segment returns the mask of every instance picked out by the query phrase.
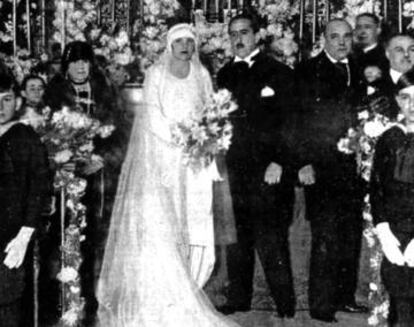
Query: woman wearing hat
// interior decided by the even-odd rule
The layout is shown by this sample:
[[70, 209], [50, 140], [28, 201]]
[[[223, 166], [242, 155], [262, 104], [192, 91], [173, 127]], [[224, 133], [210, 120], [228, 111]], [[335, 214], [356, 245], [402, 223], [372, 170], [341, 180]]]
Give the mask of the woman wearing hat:
[[[95, 150], [103, 158], [103, 162], [95, 161], [88, 165], [75, 168], [87, 179], [88, 185], [83, 201], [87, 208], [87, 226], [85, 231], [86, 239], [82, 244], [83, 260], [81, 268], [82, 292], [86, 300], [86, 320], [93, 318], [97, 308], [97, 302], [95, 298], [96, 267], [99, 260], [99, 250], [103, 251], [105, 235], [105, 224], [109, 224], [109, 218], [111, 213], [121, 166], [126, 150], [127, 141], [129, 136], [128, 122], [124, 119], [118, 103], [119, 98], [109, 80], [98, 68], [95, 64], [95, 58], [92, 47], [88, 43], [81, 41], [74, 41], [66, 45], [61, 60], [61, 72], [53, 77], [47, 85], [44, 96], [45, 103], [54, 111], [66, 106], [74, 110], [78, 110], [99, 120], [103, 123], [114, 124], [116, 128], [113, 134], [108, 138], [103, 140], [99, 139], [95, 140]], [[50, 242], [59, 243], [58, 237], [59, 233], [54, 231], [52, 226], [51, 238], [56, 237]], [[51, 289], [49, 282], [46, 286], [46, 293]], [[46, 304], [46, 311], [50, 311], [51, 305]], [[59, 229], [58, 222], [55, 227]], [[49, 274], [54, 275], [56, 271]]]
[[183, 151], [174, 144], [170, 131], [171, 126], [186, 119], [202, 108], [212, 89], [211, 79], [206, 69], [200, 63], [197, 51], [197, 39], [192, 27], [187, 24], [179, 24], [172, 27], [167, 34], [167, 47], [159, 62], [152, 66], [147, 73], [144, 88], [144, 105], [142, 117], [135, 120], [127, 154], [122, 170], [111, 222], [97, 294], [100, 306], [98, 312], [100, 326], [139, 327], [159, 326], [168, 327], [182, 326], [201, 327], [228, 327], [237, 325], [216, 311], [202, 290], [212, 271], [214, 263], [214, 237], [212, 211], [212, 180], [204, 170], [196, 174], [183, 164]]
[[392, 326], [406, 327], [414, 326], [414, 182], [414, 72], [410, 71], [401, 77], [397, 85], [397, 93], [396, 98], [400, 111], [404, 118], [400, 123], [386, 131], [380, 138], [376, 146], [371, 182], [371, 196], [372, 212], [377, 232], [385, 257], [382, 263], [381, 269], [384, 285], [390, 296], [390, 311], [389, 320]]

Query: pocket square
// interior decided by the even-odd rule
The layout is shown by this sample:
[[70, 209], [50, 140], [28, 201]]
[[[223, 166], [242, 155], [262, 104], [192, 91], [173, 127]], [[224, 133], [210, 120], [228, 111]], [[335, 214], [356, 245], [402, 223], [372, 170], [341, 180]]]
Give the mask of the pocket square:
[[261, 90], [261, 97], [269, 97], [274, 95], [275, 93], [273, 89], [267, 86], [265, 87]]

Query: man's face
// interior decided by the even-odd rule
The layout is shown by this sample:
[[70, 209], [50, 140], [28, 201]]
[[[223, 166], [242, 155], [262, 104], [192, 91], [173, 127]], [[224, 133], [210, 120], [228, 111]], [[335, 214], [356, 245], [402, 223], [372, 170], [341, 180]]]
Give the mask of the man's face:
[[40, 79], [36, 78], [35, 79], [31, 79], [26, 82], [26, 86], [22, 93], [28, 103], [34, 104], [38, 104], [41, 102], [43, 94], [44, 94], [44, 85], [43, 83]]
[[325, 33], [325, 49], [333, 58], [337, 60], [341, 60], [347, 57], [351, 50], [352, 44], [352, 31], [350, 25], [345, 22], [341, 21], [332, 21], [327, 25]]
[[68, 66], [68, 71], [67, 71], [70, 77], [73, 82], [80, 83], [84, 82], [88, 79], [90, 71], [90, 65], [89, 61], [80, 59], [81, 60], [73, 61], [75, 62], [70, 62]]
[[179, 60], [184, 61], [189, 61], [194, 53], [195, 49], [195, 43], [193, 39], [191, 38], [179, 38], [175, 40], [174, 40], [171, 45], [172, 49], [172, 53], [173, 57]]
[[409, 86], [399, 91], [399, 92], [396, 98], [398, 104], [401, 112], [405, 118], [405, 122], [412, 125], [414, 122], [414, 86]]
[[0, 125], [3, 125], [7, 123], [11, 120], [12, 120], [15, 114], [16, 108], [16, 98], [15, 94], [13, 90], [9, 90], [5, 91], [0, 91]]
[[357, 19], [355, 28], [354, 30], [355, 42], [363, 48], [370, 46], [378, 42], [378, 38], [381, 30], [377, 25], [372, 17], [362, 16]]
[[386, 55], [390, 63], [390, 67], [395, 70], [401, 73], [404, 73], [408, 71], [413, 67], [414, 63], [414, 39], [408, 36], [397, 36], [391, 39], [386, 50]]
[[234, 55], [235, 55], [241, 58], [244, 58], [251, 54], [256, 48], [256, 36], [251, 26], [250, 20], [246, 19], [238, 19], [233, 21], [229, 28], [230, 39], [232, 48]]

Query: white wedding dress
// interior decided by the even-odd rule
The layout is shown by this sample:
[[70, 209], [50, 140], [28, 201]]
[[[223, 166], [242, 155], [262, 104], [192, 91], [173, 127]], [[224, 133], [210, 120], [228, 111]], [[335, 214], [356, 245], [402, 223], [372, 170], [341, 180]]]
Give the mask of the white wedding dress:
[[212, 271], [214, 264], [214, 240], [212, 210], [212, 180], [208, 169], [196, 174], [183, 165], [181, 150], [171, 142], [170, 125], [185, 119], [193, 111], [201, 108], [205, 99], [212, 90], [210, 78], [207, 72], [202, 66], [198, 68], [192, 64], [189, 75], [183, 79], [174, 78], [162, 65], [152, 67], [147, 74], [144, 89], [144, 105], [141, 113], [137, 113], [126, 158], [122, 170], [112, 217], [97, 294], [100, 305], [98, 313], [100, 327], [238, 327], [236, 323], [216, 311], [202, 290]]

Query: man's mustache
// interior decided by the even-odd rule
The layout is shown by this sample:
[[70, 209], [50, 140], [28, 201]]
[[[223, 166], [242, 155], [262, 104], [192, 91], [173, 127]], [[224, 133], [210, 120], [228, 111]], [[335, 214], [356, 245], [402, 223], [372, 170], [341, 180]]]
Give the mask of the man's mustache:
[[240, 49], [244, 48], [244, 44], [240, 43], [237, 43], [236, 46], [237, 49]]

